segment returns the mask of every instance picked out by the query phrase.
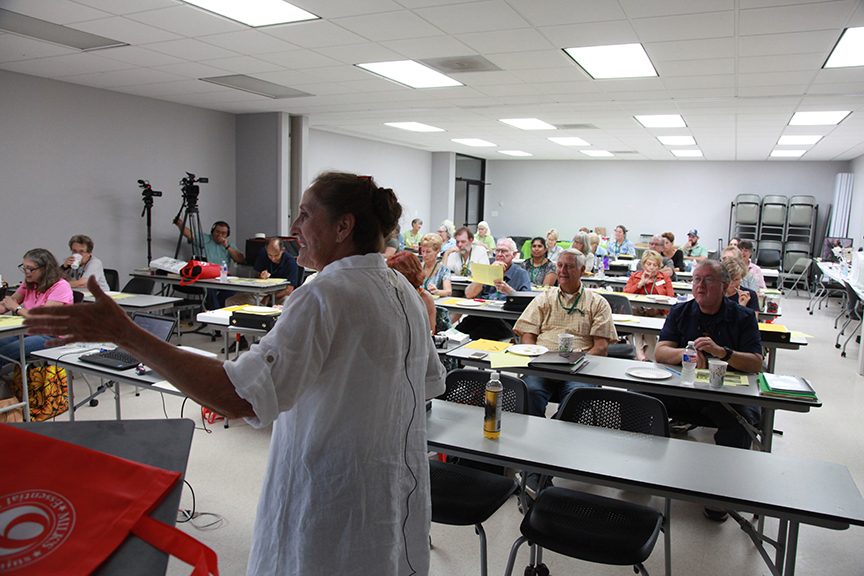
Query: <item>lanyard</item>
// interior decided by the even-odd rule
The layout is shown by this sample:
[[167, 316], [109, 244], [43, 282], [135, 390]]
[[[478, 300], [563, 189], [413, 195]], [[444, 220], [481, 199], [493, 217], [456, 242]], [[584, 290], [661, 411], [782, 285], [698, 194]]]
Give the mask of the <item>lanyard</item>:
[[[436, 263], [433, 267], [431, 272], [430, 272], [429, 276], [426, 277], [423, 283], [423, 287], [424, 289], [428, 288], [428, 285], [430, 277], [434, 275], [435, 271], [439, 265], [438, 261]], [[425, 263], [424, 265], [424, 270], [425, 268]]]
[[537, 284], [537, 277], [542, 270], [543, 264], [535, 268], [532, 258], [529, 262], [530, 269], [529, 272], [530, 276], [530, 280], [532, 284]]
[[566, 306], [562, 297], [562, 293], [559, 288], [558, 297], [558, 302], [568, 315], [575, 311], [579, 312], [583, 317], [585, 312], [577, 308], [580, 300], [584, 292], [584, 286], [580, 288], [580, 292], [571, 307]]

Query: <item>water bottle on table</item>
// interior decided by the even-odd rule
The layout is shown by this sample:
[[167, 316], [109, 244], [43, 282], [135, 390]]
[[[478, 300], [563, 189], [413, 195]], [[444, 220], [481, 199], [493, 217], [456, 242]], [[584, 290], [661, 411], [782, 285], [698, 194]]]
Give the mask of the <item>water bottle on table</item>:
[[220, 269], [220, 282], [223, 283], [227, 282], [228, 271], [228, 267], [226, 261], [222, 261]]
[[695, 374], [697, 359], [698, 358], [694, 341], [689, 341], [687, 346], [684, 351], [682, 361], [681, 382], [683, 383], [690, 384], [695, 383]]

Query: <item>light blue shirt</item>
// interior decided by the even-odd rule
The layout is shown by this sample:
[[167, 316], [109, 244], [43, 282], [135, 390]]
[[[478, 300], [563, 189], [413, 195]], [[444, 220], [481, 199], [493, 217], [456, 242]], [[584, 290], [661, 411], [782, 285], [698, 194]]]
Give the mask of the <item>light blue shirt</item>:
[[614, 254], [617, 258], [618, 255], [631, 255], [635, 257], [636, 253], [635, 246], [633, 242], [625, 238], [624, 242], [619, 246], [616, 240], [607, 244], [607, 249], [610, 254]]

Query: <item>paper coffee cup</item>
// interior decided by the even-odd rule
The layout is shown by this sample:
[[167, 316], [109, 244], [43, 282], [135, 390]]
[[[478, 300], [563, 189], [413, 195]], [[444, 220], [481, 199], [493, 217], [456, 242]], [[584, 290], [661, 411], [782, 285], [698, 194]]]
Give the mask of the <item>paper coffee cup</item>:
[[559, 334], [558, 337], [559, 355], [564, 356], [568, 355], [572, 351], [573, 347], [574, 336], [572, 334], [568, 334]]
[[82, 260], [82, 256], [81, 255], [76, 253], [72, 255], [73, 259], [71, 266], [72, 269], [78, 269]]
[[727, 362], [717, 359], [710, 359], [708, 363], [709, 367], [709, 386], [713, 388], [718, 388], [722, 387], [724, 378], [727, 370], [728, 364]]

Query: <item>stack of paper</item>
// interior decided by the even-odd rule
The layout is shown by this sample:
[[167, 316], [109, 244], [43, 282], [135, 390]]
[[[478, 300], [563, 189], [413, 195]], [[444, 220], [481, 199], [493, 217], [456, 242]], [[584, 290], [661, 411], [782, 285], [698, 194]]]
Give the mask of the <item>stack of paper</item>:
[[760, 392], [765, 395], [803, 399], [816, 401], [817, 399], [815, 392], [807, 380], [794, 376], [770, 374], [771, 373], [763, 373], [759, 375]]

